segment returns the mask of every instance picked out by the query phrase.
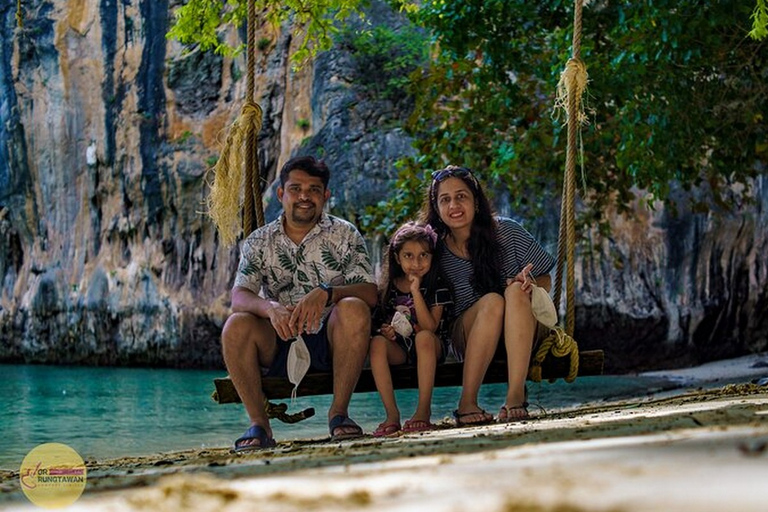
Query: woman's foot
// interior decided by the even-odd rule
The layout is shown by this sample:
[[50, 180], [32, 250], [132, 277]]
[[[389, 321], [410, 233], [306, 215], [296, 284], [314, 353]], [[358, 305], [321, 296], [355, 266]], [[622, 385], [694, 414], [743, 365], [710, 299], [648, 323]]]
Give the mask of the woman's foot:
[[493, 416], [484, 410], [461, 412], [458, 409], [453, 411], [453, 414], [457, 427], [485, 425], [493, 422]]
[[500, 410], [497, 420], [498, 423], [508, 423], [527, 420], [531, 417], [530, 416], [527, 408], [528, 404], [527, 402], [523, 402], [523, 404], [516, 406], [503, 405]]

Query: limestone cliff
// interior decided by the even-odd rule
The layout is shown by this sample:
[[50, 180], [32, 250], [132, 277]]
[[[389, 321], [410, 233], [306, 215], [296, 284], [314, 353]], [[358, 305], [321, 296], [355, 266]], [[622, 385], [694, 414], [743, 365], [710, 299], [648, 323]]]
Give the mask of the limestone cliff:
[[[220, 246], [214, 228], [201, 212], [206, 193], [205, 172], [216, 160], [220, 137], [237, 114], [245, 91], [244, 61], [199, 53], [185, 54], [178, 44], [165, 38], [174, 4], [168, 0], [26, 0], [24, 28], [16, 27], [14, 1], [0, 5], [0, 265], [0, 361], [99, 364], [139, 364], [187, 367], [221, 367], [218, 335], [228, 311], [228, 298], [239, 250]], [[715, 212], [672, 215], [661, 208], [652, 214], [640, 209], [638, 221], [614, 220], [612, 236], [585, 235], [577, 267], [577, 338], [585, 348], [605, 348], [610, 372], [687, 363], [768, 348], [768, 246], [765, 179], [757, 181], [758, 202], [737, 214]], [[264, 110], [260, 163], [270, 183], [279, 165], [296, 152], [321, 152], [335, 172], [332, 183], [334, 211], [354, 220], [356, 213], [385, 195], [394, 175], [393, 160], [411, 150], [407, 137], [396, 127], [408, 106], [362, 98], [354, 88], [355, 74], [342, 48], [323, 54], [312, 65], [293, 72], [288, 56], [294, 42], [287, 33], [260, 26], [257, 98]], [[402, 23], [382, 5], [373, 3], [371, 22]], [[268, 186], [265, 195], [270, 218], [277, 211]], [[551, 246], [556, 230], [551, 228], [540, 231]], [[234, 44], [240, 36], [234, 31], [227, 36]]]

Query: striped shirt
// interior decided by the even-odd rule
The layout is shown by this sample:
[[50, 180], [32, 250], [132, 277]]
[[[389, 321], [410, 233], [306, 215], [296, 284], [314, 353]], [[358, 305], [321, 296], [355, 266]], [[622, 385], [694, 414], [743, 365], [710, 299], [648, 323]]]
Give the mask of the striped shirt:
[[[501, 246], [502, 270], [502, 281], [499, 288], [503, 289], [506, 285], [506, 280], [514, 278], [528, 263], [534, 263], [530, 274], [535, 277], [549, 273], [556, 262], [554, 258], [542, 248], [532, 235], [517, 222], [505, 217], [498, 217], [498, 238]], [[449, 250], [445, 244], [441, 242], [440, 263], [443, 274], [450, 284], [453, 293], [454, 305], [451, 316], [455, 318], [472, 306], [482, 296], [473, 288], [473, 277], [472, 262], [459, 257]]]

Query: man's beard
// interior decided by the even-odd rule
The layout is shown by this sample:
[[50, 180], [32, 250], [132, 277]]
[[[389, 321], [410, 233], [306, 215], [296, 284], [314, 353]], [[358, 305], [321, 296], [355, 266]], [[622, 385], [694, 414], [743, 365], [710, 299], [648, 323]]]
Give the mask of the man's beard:
[[317, 221], [317, 217], [316, 213], [317, 209], [317, 206], [313, 204], [313, 207], [308, 209], [298, 208], [296, 204], [292, 207], [291, 218], [294, 223], [301, 224], [311, 224]]

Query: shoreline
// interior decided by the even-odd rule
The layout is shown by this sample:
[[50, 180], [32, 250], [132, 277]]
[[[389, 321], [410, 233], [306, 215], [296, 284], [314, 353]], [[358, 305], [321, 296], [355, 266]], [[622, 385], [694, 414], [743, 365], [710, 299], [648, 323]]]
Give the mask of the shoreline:
[[[442, 420], [439, 430], [384, 439], [369, 437], [333, 443], [326, 438], [279, 441], [276, 448], [248, 454], [232, 454], [228, 448], [189, 450], [88, 462], [88, 483], [84, 495], [67, 510], [97, 511], [172, 510], [250, 510], [257, 502], [260, 510], [413, 509], [450, 510], [483, 508], [487, 510], [571, 511], [590, 510], [766, 510], [768, 493], [768, 384], [758, 385], [768, 374], [765, 354], [696, 369], [649, 372], [675, 378], [698, 389], [677, 388], [644, 396], [553, 411], [520, 423], [457, 428]], [[18, 489], [18, 472], [0, 472], [0, 510], [35, 510]], [[723, 380], [741, 381], [717, 387]]]

